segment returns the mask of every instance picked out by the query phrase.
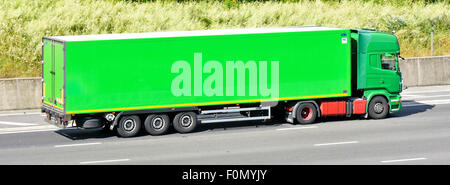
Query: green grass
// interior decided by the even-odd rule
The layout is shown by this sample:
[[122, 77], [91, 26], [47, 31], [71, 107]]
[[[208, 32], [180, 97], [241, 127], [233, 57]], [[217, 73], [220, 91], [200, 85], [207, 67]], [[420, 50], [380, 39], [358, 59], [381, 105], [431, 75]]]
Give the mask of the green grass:
[[401, 46], [401, 52], [404, 57], [430, 56], [430, 31], [434, 25], [434, 55], [450, 55], [450, 4], [448, 0], [440, 1], [393, 1], [379, 0], [371, 1], [363, 0], [347, 1], [343, 0], [315, 1], [267, 1], [253, 2], [232, 0], [214, 1], [173, 1], [105, 0], [101, 1], [87, 0], [42, 0], [38, 1], [30, 0], [0, 0], [0, 78], [11, 77], [40, 76], [41, 72], [41, 40], [43, 36], [97, 34], [165, 31], [257, 27], [270, 27], [316, 25], [351, 28], [373, 28], [383, 30], [395, 30]]

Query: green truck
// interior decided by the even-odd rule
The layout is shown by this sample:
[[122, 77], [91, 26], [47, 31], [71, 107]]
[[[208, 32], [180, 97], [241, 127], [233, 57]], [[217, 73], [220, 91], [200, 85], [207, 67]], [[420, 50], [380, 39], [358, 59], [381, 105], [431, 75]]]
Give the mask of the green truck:
[[64, 128], [70, 124], [83, 128], [103, 128], [117, 131], [120, 137], [133, 137], [143, 129], [152, 135], [160, 135], [166, 133], [170, 127], [181, 133], [192, 132], [198, 125], [210, 123], [255, 120], [267, 120], [277, 117], [292, 123], [309, 124], [314, 122], [317, 117], [360, 115], [376, 119], [384, 118], [389, 114], [401, 111], [401, 100], [402, 80], [398, 62], [400, 51], [397, 39], [393, 34], [375, 30], [320, 27], [303, 27], [260, 28], [117, 34], [42, 37], [42, 75], [43, 81], [42, 112], [47, 113], [46, 121]]

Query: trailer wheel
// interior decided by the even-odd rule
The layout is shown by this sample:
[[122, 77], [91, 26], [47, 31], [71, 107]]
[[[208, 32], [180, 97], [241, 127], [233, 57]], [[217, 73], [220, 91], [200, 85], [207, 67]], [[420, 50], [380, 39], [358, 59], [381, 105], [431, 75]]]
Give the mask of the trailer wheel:
[[197, 124], [197, 117], [196, 113], [192, 112], [183, 112], [176, 114], [173, 120], [173, 125], [176, 131], [177, 131], [180, 133], [187, 133], [191, 132], [196, 128]]
[[296, 119], [298, 123], [303, 124], [310, 124], [314, 122], [317, 116], [317, 111], [315, 106], [311, 103], [303, 103], [299, 105], [296, 111]]
[[368, 111], [370, 118], [376, 119], [380, 119], [384, 118], [388, 115], [389, 111], [389, 106], [386, 99], [384, 97], [380, 96], [373, 97], [369, 104]]
[[117, 128], [117, 132], [119, 136], [124, 137], [131, 137], [136, 136], [139, 132], [141, 128], [141, 121], [139, 117], [134, 115], [130, 116], [125, 116], [121, 117]]
[[151, 135], [161, 135], [167, 132], [168, 128], [169, 128], [170, 120], [168, 116], [164, 114], [151, 114], [145, 119], [144, 124], [144, 126], [147, 132]]

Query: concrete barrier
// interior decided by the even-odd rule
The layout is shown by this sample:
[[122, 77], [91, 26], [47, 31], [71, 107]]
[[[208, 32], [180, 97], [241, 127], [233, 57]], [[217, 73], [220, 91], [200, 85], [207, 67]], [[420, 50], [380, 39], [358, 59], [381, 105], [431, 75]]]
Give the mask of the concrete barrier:
[[[438, 56], [434, 57], [428, 57], [408, 58], [404, 61], [400, 60], [400, 69], [402, 72], [404, 82], [404, 86], [410, 87], [417, 86], [440, 85], [450, 85], [450, 56]], [[0, 79], [0, 110], [31, 109], [35, 109], [41, 107], [41, 100], [42, 90], [41, 77], [35, 78], [22, 78]]]
[[418, 86], [441, 85], [450, 85], [450, 56], [436, 56], [434, 57], [426, 57], [408, 58], [405, 60], [400, 60], [400, 71], [402, 72], [404, 85], [408, 87]]
[[0, 110], [28, 109], [35, 109], [40, 107], [41, 103], [42, 90], [41, 79], [40, 77], [36, 78], [18, 78], [4, 79], [0, 79]]

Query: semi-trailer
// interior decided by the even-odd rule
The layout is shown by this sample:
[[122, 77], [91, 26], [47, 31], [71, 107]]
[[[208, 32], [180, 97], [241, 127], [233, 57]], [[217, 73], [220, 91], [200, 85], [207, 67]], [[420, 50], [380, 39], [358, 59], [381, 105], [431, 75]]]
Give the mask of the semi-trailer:
[[46, 121], [64, 128], [70, 124], [82, 128], [103, 128], [117, 131], [120, 137], [132, 137], [144, 129], [151, 135], [165, 134], [171, 126], [180, 133], [192, 132], [198, 125], [210, 123], [255, 120], [265, 120], [280, 117], [291, 123], [309, 124], [314, 122], [317, 117], [359, 115], [376, 119], [384, 118], [390, 114], [401, 110], [401, 98], [402, 82], [398, 62], [400, 51], [397, 39], [392, 33], [374, 30], [321, 27], [300, 27], [260, 28], [162, 32], [42, 37], [42, 112], [46, 113]]

